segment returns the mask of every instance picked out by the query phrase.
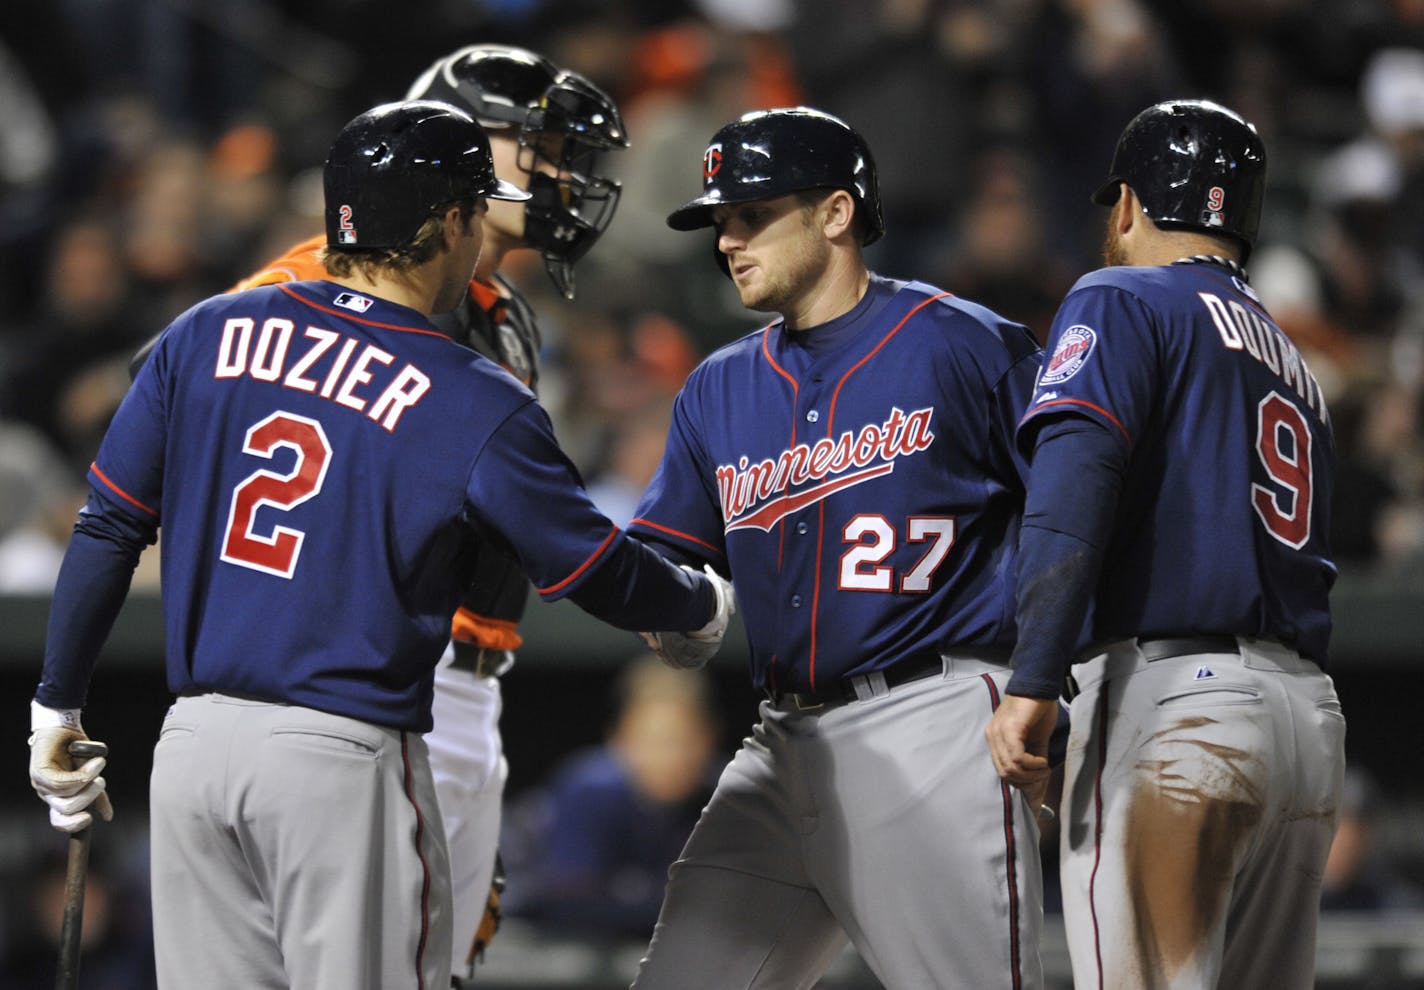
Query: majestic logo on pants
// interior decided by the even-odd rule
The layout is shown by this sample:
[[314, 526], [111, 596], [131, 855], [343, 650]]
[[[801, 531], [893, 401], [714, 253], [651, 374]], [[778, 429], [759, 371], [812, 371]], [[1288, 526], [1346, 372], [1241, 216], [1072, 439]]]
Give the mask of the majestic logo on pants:
[[867, 424], [858, 431], [846, 430], [837, 438], [828, 437], [790, 447], [778, 456], [753, 463], [745, 455], [734, 465], [720, 465], [716, 472], [726, 532], [751, 528], [768, 531], [789, 514], [822, 500], [835, 493], [891, 473], [898, 457], [927, 449], [936, 437], [930, 428], [933, 406], [907, 413], [896, 407], [882, 424]]

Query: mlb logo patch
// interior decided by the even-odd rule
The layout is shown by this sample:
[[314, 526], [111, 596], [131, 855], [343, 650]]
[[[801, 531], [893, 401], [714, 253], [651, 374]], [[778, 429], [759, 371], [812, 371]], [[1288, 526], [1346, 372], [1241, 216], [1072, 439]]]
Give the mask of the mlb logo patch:
[[357, 244], [357, 232], [353, 229], [344, 229], [338, 231], [338, 238], [340, 244], [347, 245]]
[[1213, 186], [1208, 191], [1204, 207], [1200, 216], [1200, 223], [1206, 227], [1220, 227], [1225, 226], [1224, 208], [1226, 196], [1225, 190], [1219, 186]]
[[370, 309], [373, 304], [373, 299], [350, 292], [341, 292], [334, 300], [335, 305], [357, 312], [363, 313]]

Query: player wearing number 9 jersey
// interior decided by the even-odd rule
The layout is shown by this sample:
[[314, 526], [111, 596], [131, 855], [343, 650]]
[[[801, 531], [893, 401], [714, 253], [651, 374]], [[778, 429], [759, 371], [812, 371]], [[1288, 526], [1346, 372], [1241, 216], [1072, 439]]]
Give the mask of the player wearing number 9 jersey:
[[1344, 719], [1325, 667], [1331, 626], [1328, 593], [1336, 574], [1326, 543], [1335, 455], [1326, 403], [1301, 354], [1270, 317], [1242, 268], [1257, 234], [1264, 188], [1265, 150], [1253, 127], [1225, 107], [1203, 101], [1173, 101], [1145, 109], [1123, 132], [1107, 183], [1094, 199], [1110, 207], [1106, 268], [1083, 277], [1064, 300], [1051, 328], [1044, 367], [1017, 439], [1032, 456], [1032, 476], [1022, 535], [1015, 675], [987, 734], [992, 756], [1005, 780], [1033, 786], [1049, 771], [1041, 757], [1050, 715], [1071, 663], [1077, 688], [1065, 772], [1061, 861], [1065, 917], [1076, 986], [1311, 987], [1320, 880], [1333, 832], [1342, 779]]
[[472, 117], [445, 103], [414, 101], [379, 107], [354, 119], [336, 138], [325, 166], [328, 277], [216, 296], [181, 315], [162, 335], [113, 420], [90, 472], [91, 490], [55, 589], [43, 674], [31, 712], [34, 726], [77, 725], [92, 669], [141, 550], [161, 528], [167, 683], [176, 696], [155, 749], [150, 796], [155, 951], [161, 987], [448, 988], [451, 970], [451, 878], [423, 733], [431, 728], [432, 679], [468, 578], [472, 549], [487, 541], [511, 550], [545, 599], [567, 598], [624, 628], [702, 627], [724, 599], [705, 578], [681, 570], [620, 532], [589, 500], [533, 394], [498, 365], [453, 341], [427, 318], [464, 298], [481, 248], [486, 198], [524, 199], [527, 193], [495, 176], [485, 132]]
[[716, 228], [716, 258], [749, 308], [781, 314], [771, 324], [715, 352], [693, 372], [678, 398], [663, 460], [629, 527], [637, 536], [732, 573], [750, 644], [752, 681], [765, 696], [754, 732], [731, 761], [670, 875], [664, 905], [635, 986], [654, 989], [811, 988], [850, 940], [886, 987], [1041, 987], [1037, 941], [1042, 914], [1037, 831], [1030, 800], [998, 780], [979, 740], [1009, 675], [1015, 552], [1026, 470], [1011, 441], [1038, 367], [1039, 347], [1024, 327], [930, 285], [884, 278], [865, 269], [860, 249], [883, 232], [871, 149], [844, 121], [805, 107], [749, 114], [718, 131], [703, 157], [704, 193], [668, 218], [674, 229]]

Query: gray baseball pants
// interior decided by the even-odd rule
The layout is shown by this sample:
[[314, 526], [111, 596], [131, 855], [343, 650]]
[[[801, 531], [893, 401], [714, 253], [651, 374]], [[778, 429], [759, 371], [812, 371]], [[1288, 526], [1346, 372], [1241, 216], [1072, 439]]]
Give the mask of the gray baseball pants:
[[891, 988], [1040, 988], [1042, 980], [1037, 947], [1043, 911], [1038, 829], [1024, 797], [997, 777], [982, 735], [1010, 673], [1002, 664], [947, 657], [943, 673], [889, 689], [863, 678], [866, 698], [817, 712], [763, 701], [760, 721], [729, 765], [671, 874], [661, 914], [634, 987], [644, 990], [722, 990], [811, 988], [851, 941], [880, 981]]
[[305, 708], [209, 694], [178, 699], [165, 718], [154, 753], [150, 795], [153, 918], [159, 986], [167, 990], [276, 990], [289, 987], [304, 990], [447, 990], [450, 982], [451, 894], [445, 840], [424, 743], [417, 735]]

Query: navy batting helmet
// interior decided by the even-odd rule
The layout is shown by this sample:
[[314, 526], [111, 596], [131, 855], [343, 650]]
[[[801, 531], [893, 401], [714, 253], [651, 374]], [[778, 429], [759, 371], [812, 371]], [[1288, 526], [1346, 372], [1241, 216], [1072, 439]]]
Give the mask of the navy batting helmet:
[[[541, 251], [550, 277], [566, 298], [574, 298], [572, 266], [587, 253], [611, 221], [622, 189], [618, 182], [599, 173], [600, 153], [629, 146], [620, 113], [610, 97], [581, 73], [560, 69], [543, 56], [515, 46], [489, 44], [465, 47], [436, 61], [412, 84], [408, 98], [446, 100], [466, 109], [486, 126], [518, 128], [519, 166], [531, 176], [528, 185], [532, 199], [526, 208], [524, 242]], [[552, 165], [555, 176], [536, 169], [540, 159]]]
[[1119, 198], [1119, 183], [1126, 183], [1139, 198], [1148, 217], [1160, 227], [1197, 229], [1239, 238], [1248, 251], [1257, 237], [1264, 195], [1267, 152], [1255, 128], [1236, 113], [1216, 103], [1203, 100], [1176, 100], [1159, 103], [1139, 113], [1127, 126], [1119, 139], [1106, 182], [1092, 197], [1095, 203], [1112, 206]]
[[473, 117], [451, 105], [431, 100], [383, 104], [357, 116], [343, 128], [333, 143], [324, 166], [325, 217], [328, 247], [350, 249], [398, 248], [409, 243], [425, 221], [447, 203], [481, 197], [512, 200], [528, 200], [529, 194], [495, 176], [488, 140], [481, 126]]
[[797, 191], [817, 189], [845, 189], [854, 197], [861, 220], [862, 244], [871, 244], [883, 235], [884, 229], [875, 164], [867, 143], [853, 128], [835, 116], [803, 106], [752, 112], [723, 127], [714, 135], [703, 156], [703, 194], [674, 211], [666, 220], [671, 228], [684, 231], [712, 226], [712, 208], [718, 205], [774, 198]]

